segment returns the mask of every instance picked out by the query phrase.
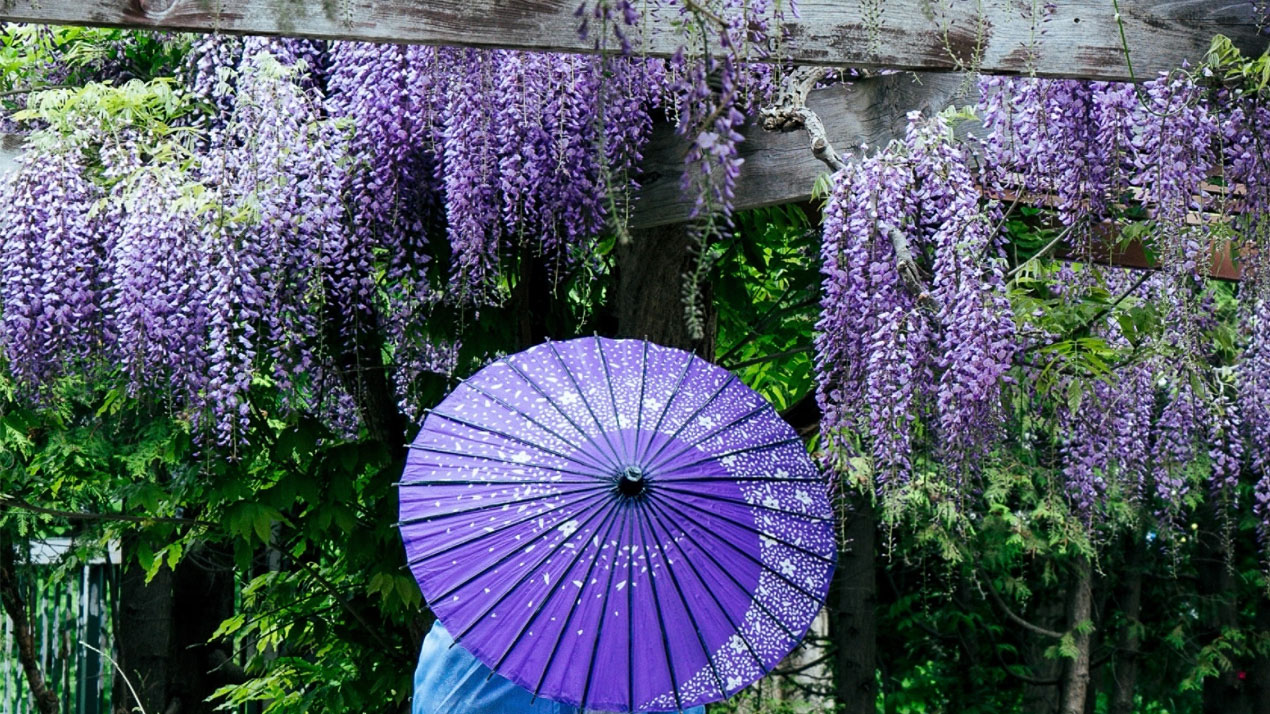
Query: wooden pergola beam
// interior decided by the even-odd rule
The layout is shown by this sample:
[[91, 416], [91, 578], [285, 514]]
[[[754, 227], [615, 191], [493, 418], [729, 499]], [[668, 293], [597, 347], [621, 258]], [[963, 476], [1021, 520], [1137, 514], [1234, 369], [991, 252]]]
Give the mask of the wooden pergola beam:
[[[1059, 259], [1082, 262], [1088, 262], [1125, 268], [1152, 270], [1160, 269], [1159, 260], [1153, 258], [1141, 240], [1136, 239], [1122, 244], [1117, 226], [1109, 224], [1101, 224], [1094, 229], [1094, 242], [1090, 246], [1080, 249], [1065, 249], [1058, 254]], [[1200, 260], [1201, 274], [1212, 279], [1238, 282], [1242, 277], [1236, 254], [1230, 242], [1209, 245], [1207, 266]]]
[[[798, 3], [799, 16], [784, 23], [783, 58], [802, 64], [945, 71], [972, 69], [992, 73], [1112, 80], [1131, 80], [1124, 49], [1127, 44], [1137, 78], [1147, 78], [1202, 59], [1214, 34], [1225, 34], [1243, 51], [1257, 56], [1265, 47], [1252, 1], [1246, 0], [1119, 0], [1124, 42], [1112, 0], [1062, 0], [1053, 3], [1012, 0], [877, 0], [871, 3], [837, 0], [803, 0]], [[595, 51], [596, 37], [579, 37], [576, 0], [140, 0], [6, 0], [0, 4], [0, 21], [104, 26], [393, 42], [579, 52]], [[636, 50], [667, 57], [681, 42], [666, 17], [654, 17]]]
[[[975, 103], [977, 88], [967, 75], [952, 73], [899, 73], [866, 78], [847, 84], [812, 90], [806, 104], [818, 113], [843, 158], [882, 148], [905, 135], [908, 112], [919, 111], [929, 116], [950, 106]], [[813, 155], [805, 130], [783, 133], [766, 131], [752, 121], [744, 128], [739, 153], [745, 160], [736, 186], [735, 209], [743, 210], [810, 201], [814, 181], [829, 169]], [[657, 126], [645, 152], [643, 185], [628, 223], [631, 228], [644, 229], [684, 222], [690, 218], [694, 204], [693, 194], [682, 189], [684, 142], [670, 126]], [[1101, 224], [1094, 229], [1094, 243], [1080, 250], [1060, 248], [1057, 258], [1139, 269], [1159, 268], [1139, 239], [1122, 245], [1114, 225]], [[1206, 275], [1221, 280], [1240, 280], [1240, 270], [1229, 243], [1213, 247]], [[1027, 205], [1051, 205], [1053, 196], [1018, 196], [1011, 194], [990, 196], [1007, 203], [1020, 200]], [[958, 127], [959, 136], [977, 135], [982, 127], [971, 120]]]
[[[830, 140], [845, 158], [881, 148], [905, 134], [908, 112], [917, 111], [930, 115], [951, 105], [977, 103], [977, 85], [966, 75], [951, 73], [899, 73], [866, 78], [852, 83], [814, 90], [808, 95], [807, 106], [818, 114], [827, 130]], [[734, 205], [738, 211], [810, 200], [815, 179], [829, 170], [814, 156], [805, 130], [784, 133], [767, 131], [752, 121], [742, 131], [744, 138], [737, 151], [744, 160], [737, 183]], [[634, 228], [645, 228], [686, 221], [693, 211], [694, 197], [683, 189], [685, 141], [669, 126], [658, 125], [644, 153], [642, 185], [629, 224]]]
[[[954, 104], [974, 103], [974, 86], [960, 70], [1121, 81], [1145, 78], [1201, 60], [1215, 34], [1225, 34], [1245, 53], [1259, 55], [1268, 44], [1249, 0], [1119, 0], [1124, 42], [1112, 0], [1065, 0], [1054, 4], [1013, 0], [878, 0], [879, 15], [872, 23], [865, 18], [867, 4], [825, 0], [802, 0], [798, 17], [786, 23], [785, 55], [796, 63], [920, 70], [879, 76], [811, 92], [807, 104], [820, 116], [837, 148], [846, 155], [884, 146], [903, 135], [909, 111], [935, 112]], [[140, 28], [574, 52], [596, 52], [595, 40], [578, 37], [577, 0], [325, 0], [316, 3], [293, 0], [5, 0], [0, 6], [0, 21]], [[809, 200], [815, 178], [827, 170], [812, 154], [804, 132], [772, 133], [750, 123], [739, 151], [745, 159], [734, 202], [738, 210]], [[692, 213], [692, 197], [681, 189], [684, 143], [669, 127], [658, 127], [644, 156], [644, 179], [630, 227], [644, 229], [682, 222]], [[668, 23], [653, 21], [636, 49], [656, 56], [676, 51], [680, 37], [664, 30]], [[1141, 248], [1104, 258], [1113, 264], [1149, 268]], [[1228, 278], [1238, 276], [1227, 254], [1214, 258], [1213, 275]], [[1135, 71], [1128, 72], [1126, 45]]]

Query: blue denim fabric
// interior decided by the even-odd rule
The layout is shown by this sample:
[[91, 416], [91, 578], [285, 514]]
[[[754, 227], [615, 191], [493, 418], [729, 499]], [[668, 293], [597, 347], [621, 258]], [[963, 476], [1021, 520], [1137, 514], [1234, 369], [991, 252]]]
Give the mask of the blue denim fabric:
[[[531, 703], [531, 692], [496, 674], [487, 680], [490, 670], [460, 645], [452, 647], [453, 638], [438, 620], [425, 638], [414, 678], [413, 714], [579, 714], [577, 707], [539, 698]], [[684, 710], [683, 714], [704, 714], [704, 706]]]

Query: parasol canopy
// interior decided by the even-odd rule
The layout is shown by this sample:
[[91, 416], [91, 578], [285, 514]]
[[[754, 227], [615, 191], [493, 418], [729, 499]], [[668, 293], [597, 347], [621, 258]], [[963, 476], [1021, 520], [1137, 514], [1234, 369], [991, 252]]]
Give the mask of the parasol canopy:
[[592, 709], [623, 711], [680, 709], [726, 698], [766, 674], [797, 645], [821, 607], [829, 585], [836, 548], [828, 488], [796, 434], [766, 401], [732, 374], [688, 353], [637, 340], [582, 339], [541, 345], [492, 363], [469, 378], [428, 414], [409, 455], [400, 488], [400, 525], [410, 566], [435, 614], [460, 644], [494, 671], [539, 696]]

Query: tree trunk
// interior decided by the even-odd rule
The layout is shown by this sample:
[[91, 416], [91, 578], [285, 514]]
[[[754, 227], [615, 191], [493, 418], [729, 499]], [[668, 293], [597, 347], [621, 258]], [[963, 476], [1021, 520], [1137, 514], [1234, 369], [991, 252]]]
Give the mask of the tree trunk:
[[[232, 570], [227, 566], [231, 559], [230, 554], [213, 551], [208, 545], [199, 544], [179, 563], [173, 576], [172, 658], [169, 667], [170, 682], [168, 689], [169, 707], [173, 701], [179, 700], [181, 714], [212, 714], [214, 706], [203, 701], [219, 687], [230, 682], [237, 671], [230, 659], [232, 648], [208, 642], [222, 621], [233, 615], [234, 583]], [[216, 561], [226, 562], [226, 569], [215, 568]], [[202, 566], [204, 562], [213, 564], [208, 567]]]
[[[1270, 653], [1263, 653], [1254, 658], [1247, 676], [1249, 687], [1248, 697], [1252, 703], [1252, 714], [1270, 714]], [[1260, 598], [1257, 605], [1256, 621], [1257, 629], [1263, 633], [1270, 632], [1270, 602], [1265, 598]]]
[[331, 307], [325, 311], [325, 339], [335, 352], [334, 357], [342, 384], [352, 397], [371, 439], [384, 444], [392, 458], [404, 462], [406, 453], [407, 423], [399, 408], [395, 391], [388, 377], [383, 355], [384, 348], [381, 325], [377, 312], [370, 309], [360, 310], [356, 316], [349, 316], [340, 306], [357, 304], [354, 298], [331, 299]]
[[42, 673], [31, 627], [27, 614], [26, 601], [19, 589], [16, 577], [16, 560], [15, 544], [0, 533], [0, 600], [6, 613], [13, 625], [13, 631], [18, 649], [18, 656], [34, 700], [40, 714], [58, 714], [60, 703], [56, 693], [48, 688]]
[[1138, 653], [1141, 645], [1140, 628], [1142, 581], [1142, 551], [1140, 538], [1135, 535], [1129, 538], [1125, 546], [1126, 558], [1122, 587], [1123, 593], [1121, 606], [1124, 622], [1120, 633], [1113, 674], [1113, 689], [1110, 714], [1133, 714], [1138, 663]]
[[[1053, 639], [1030, 637], [1025, 634], [1024, 656], [1034, 677], [1039, 683], [1029, 683], [1024, 686], [1022, 711], [1032, 714], [1056, 714], [1059, 710], [1063, 665], [1061, 660], [1045, 656], [1045, 652], [1053, 643]], [[1027, 616], [1030, 621], [1049, 630], [1062, 631], [1065, 614], [1065, 593], [1060, 590], [1043, 597], [1035, 598], [1036, 605]]]
[[522, 351], [540, 343], [547, 339], [560, 336], [552, 328], [552, 316], [557, 288], [551, 267], [541, 265], [533, 249], [527, 243], [520, 251], [516, 283], [511, 292], [510, 301], [516, 320], [516, 338], [515, 351]]
[[877, 706], [877, 687], [876, 683], [877, 655], [876, 606], [877, 598], [875, 550], [876, 515], [869, 495], [855, 495], [845, 528], [845, 550], [841, 553], [830, 589], [830, 633], [834, 654], [834, 690], [842, 714], [874, 714]]
[[693, 339], [685, 318], [684, 301], [684, 276], [695, 266], [696, 256], [692, 253], [687, 224], [672, 224], [654, 228], [632, 231], [632, 239], [629, 244], [619, 246], [617, 251], [618, 283], [615, 301], [618, 336], [645, 339], [655, 343], [692, 351], [702, 358], [713, 361], [718, 314], [712, 307], [712, 294], [708, 285], [700, 285], [703, 310], [704, 335], [703, 339]]
[[1092, 621], [1092, 570], [1087, 558], [1078, 557], [1075, 564], [1068, 604], [1068, 628], [1077, 652], [1076, 657], [1066, 663], [1063, 679], [1060, 710], [1062, 714], [1084, 714], [1090, 679], [1091, 649], [1092, 634], [1089, 629]]
[[[1204, 623], [1207, 636], [1213, 639], [1221, 637], [1224, 629], [1240, 625], [1236, 599], [1237, 586], [1227, 550], [1229, 542], [1213, 519], [1203, 520], [1198, 533], [1198, 552], [1195, 559], [1199, 576], [1198, 589], [1206, 606], [1204, 610]], [[1238, 671], [1248, 660], [1236, 659], [1234, 666], [1235, 671], [1229, 671], [1204, 679], [1202, 695], [1203, 701], [1202, 714], [1251, 714], [1254, 704], [1245, 694], [1246, 676], [1241, 680]]]
[[[139, 707], [149, 714], [164, 714], [168, 703], [169, 666], [173, 647], [172, 628], [173, 605], [172, 572], [164, 565], [147, 584], [145, 571], [137, 564], [136, 551], [139, 536], [125, 532], [122, 542], [121, 574], [119, 588], [118, 619], [114, 626], [121, 672], [117, 673], [114, 694], [114, 712], [131, 713]], [[138, 697], [133, 699], [128, 686], [118, 678], [125, 678]]]

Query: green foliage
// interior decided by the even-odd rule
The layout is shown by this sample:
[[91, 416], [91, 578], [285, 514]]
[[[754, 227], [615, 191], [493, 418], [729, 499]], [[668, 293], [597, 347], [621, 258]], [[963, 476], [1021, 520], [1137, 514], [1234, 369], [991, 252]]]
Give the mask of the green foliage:
[[[27, 108], [13, 113], [11, 118], [20, 122], [31, 122], [42, 129], [31, 140], [43, 144], [64, 143], [96, 137], [83, 131], [86, 125], [107, 136], [117, 137], [126, 130], [139, 133], [140, 137], [157, 142], [181, 133], [192, 134], [194, 130], [187, 126], [173, 125], [175, 121], [192, 113], [197, 107], [175, 79], [161, 78], [148, 81], [134, 79], [120, 85], [93, 83], [79, 87], [50, 89], [32, 94]], [[146, 143], [143, 148], [153, 150], [155, 143]]]
[[[381, 443], [346, 440], [298, 414], [283, 418], [268, 416], [269, 391], [255, 395], [257, 447], [233, 460], [206, 457], [191, 437], [189, 425], [107, 385], [108, 377], [95, 386], [71, 379], [57, 383], [45, 403], [33, 406], [19, 400], [7, 384], [0, 410], [0, 500], [0, 529], [28, 538], [73, 535], [85, 556], [128, 533], [141, 537], [129, 556], [152, 577], [161, 569], [178, 567], [186, 555], [213, 544], [228, 549], [243, 580], [241, 609], [216, 634], [236, 650], [248, 651], [247, 672], [256, 675], [244, 685], [221, 690], [226, 702], [268, 700], [267, 711], [372, 711], [407, 697], [415, 644], [411, 624], [420, 614], [420, 594], [410, 575], [399, 568], [401, 545], [395, 529], [395, 481], [401, 469]], [[272, 557], [276, 567], [253, 578], [247, 575]]]
[[1264, 92], [1270, 85], [1270, 51], [1264, 52], [1258, 58], [1248, 58], [1235, 46], [1228, 37], [1219, 34], [1214, 37], [1205, 58], [1204, 67], [1217, 80], [1228, 85], [1232, 85], [1251, 92]]
[[713, 287], [719, 314], [717, 361], [737, 373], [745, 382], [772, 402], [779, 411], [788, 408], [812, 391], [814, 379], [810, 341], [818, 311], [818, 235], [801, 206], [785, 206], [742, 213], [737, 219], [738, 229], [724, 244]]
[[188, 36], [166, 33], [108, 28], [7, 24], [0, 31], [0, 89], [6, 109], [20, 108], [24, 94], [52, 86], [79, 86], [103, 78], [103, 68], [108, 68], [111, 76], [131, 77], [142, 81], [174, 75], [189, 47]]

